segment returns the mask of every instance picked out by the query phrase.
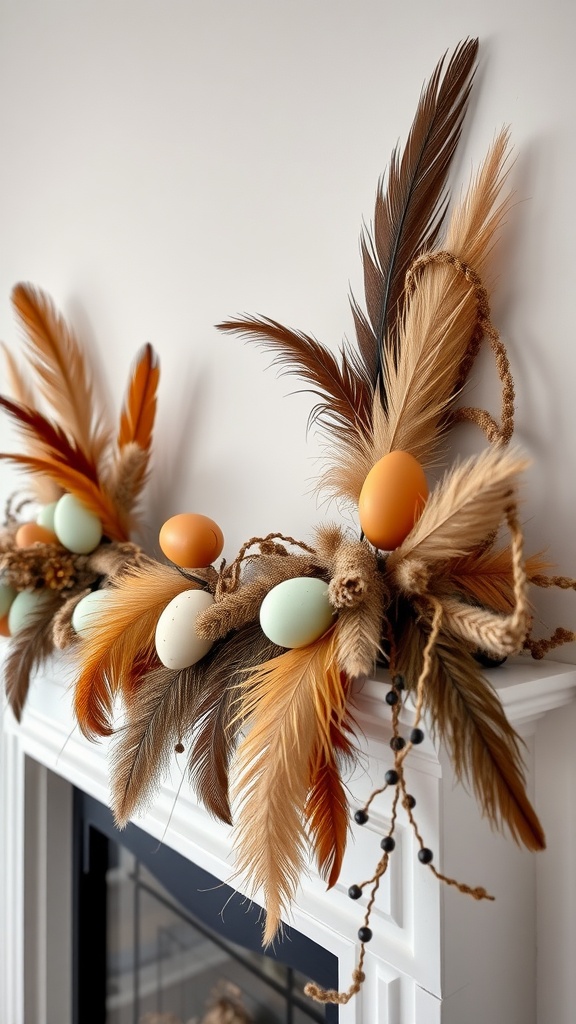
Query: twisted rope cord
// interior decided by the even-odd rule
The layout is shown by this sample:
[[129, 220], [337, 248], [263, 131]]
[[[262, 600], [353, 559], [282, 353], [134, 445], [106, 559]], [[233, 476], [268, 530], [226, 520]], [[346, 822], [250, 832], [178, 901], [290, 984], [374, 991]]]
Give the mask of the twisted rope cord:
[[506, 349], [495, 326], [492, 322], [488, 294], [477, 272], [469, 265], [447, 250], [442, 250], [437, 252], [424, 253], [413, 262], [406, 275], [406, 290], [409, 295], [414, 291], [416, 275], [432, 264], [449, 265], [465, 278], [474, 292], [477, 306], [477, 323], [461, 366], [455, 392], [459, 391], [464, 383], [477, 354], [482, 336], [487, 337], [494, 354], [498, 373], [502, 386], [501, 411], [501, 421], [500, 426], [487, 410], [465, 406], [452, 412], [452, 422], [471, 421], [477, 424], [484, 432], [490, 442], [508, 444], [513, 434], [514, 425], [515, 390]]
[[223, 562], [220, 572], [216, 592], [218, 597], [223, 593], [232, 593], [238, 588], [242, 563], [261, 556], [257, 554], [248, 555], [249, 549], [255, 545], [259, 545], [262, 553], [274, 553], [285, 556], [287, 552], [283, 545], [275, 543], [280, 540], [302, 549], [312, 554], [316, 554], [315, 550], [307, 544], [289, 536], [278, 533], [270, 533], [263, 537], [253, 537], [243, 544], [236, 558], [227, 566]]

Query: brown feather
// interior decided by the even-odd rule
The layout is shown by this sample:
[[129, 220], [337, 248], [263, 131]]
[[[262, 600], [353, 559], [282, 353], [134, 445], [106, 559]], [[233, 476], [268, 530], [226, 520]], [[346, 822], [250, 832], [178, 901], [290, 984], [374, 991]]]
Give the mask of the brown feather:
[[[501, 830], [507, 827], [515, 841], [534, 851], [545, 848], [545, 839], [541, 824], [527, 796], [520, 738], [508, 721], [497, 693], [483, 676], [480, 667], [470, 653], [441, 633], [431, 653], [431, 675], [426, 687], [426, 706], [434, 733], [449, 752], [456, 777], [460, 781], [472, 787], [484, 815], [494, 828]], [[397, 669], [413, 684], [419, 673], [426, 637], [424, 627], [410, 617], [405, 624], [398, 650]]]
[[98, 484], [98, 471], [96, 465], [76, 442], [68, 437], [57, 423], [53, 422], [35, 409], [21, 405], [0, 395], [0, 405], [10, 416], [24, 439], [28, 442], [30, 456], [40, 458], [48, 458], [62, 462], [66, 466], [73, 469], [94, 483]]
[[56, 308], [52, 300], [45, 292], [29, 283], [21, 282], [14, 286], [11, 297], [14, 308], [27, 336], [27, 357], [37, 376], [43, 394], [62, 428], [94, 462], [98, 463], [107, 440], [107, 436], [100, 426], [94, 424], [94, 396], [86, 362], [75, 335]]
[[235, 715], [236, 689], [244, 672], [250, 666], [264, 662], [280, 654], [282, 649], [267, 639], [256, 622], [246, 625], [213, 647], [196, 669], [201, 678], [194, 714], [195, 726], [188, 758], [189, 780], [203, 804], [212, 815], [228, 824], [232, 824], [228, 787], [228, 770], [242, 722]]
[[155, 652], [155, 631], [157, 620], [163, 609], [173, 598], [183, 591], [196, 588], [197, 584], [187, 580], [174, 567], [155, 562], [151, 559], [143, 565], [131, 567], [114, 581], [108, 592], [108, 601], [99, 614], [98, 623], [86, 630], [75, 649], [79, 664], [79, 675], [75, 686], [74, 711], [81, 730], [90, 740], [113, 732], [112, 711], [116, 695], [139, 684], [140, 677], [153, 662], [157, 663]]
[[311, 386], [312, 393], [319, 397], [320, 401], [311, 413], [310, 421], [316, 423], [329, 434], [335, 433], [345, 438], [352, 452], [370, 432], [373, 388], [359, 357], [350, 346], [343, 346], [339, 361], [326, 347], [308, 335], [283, 326], [274, 320], [264, 317], [252, 316], [223, 322], [217, 325], [220, 330], [242, 334], [249, 340], [259, 343], [266, 349], [276, 353], [272, 365], [282, 367], [287, 374], [300, 376]]
[[175, 672], [160, 665], [143, 675], [139, 681], [137, 699], [128, 700], [126, 723], [119, 729], [110, 753], [111, 775], [111, 806], [117, 827], [124, 828], [130, 817], [144, 808], [160, 785], [168, 769], [175, 745], [191, 728], [198, 687], [202, 678], [194, 670], [195, 666]]
[[29, 623], [10, 639], [8, 651], [4, 664], [5, 689], [8, 701], [17, 721], [21, 721], [22, 714], [27, 698], [33, 672], [41, 667], [45, 661], [54, 651], [52, 628], [53, 617], [62, 602], [60, 595], [47, 594], [46, 600], [30, 615]]
[[118, 448], [122, 450], [127, 444], [135, 443], [145, 451], [149, 451], [151, 446], [156, 412], [159, 375], [159, 365], [157, 356], [151, 344], [147, 342], [138, 353], [135, 361], [121, 412], [117, 443]]
[[[474, 76], [474, 66], [478, 49], [478, 39], [471, 39], [459, 44], [446, 65], [446, 54], [438, 63], [429, 81], [423, 89], [403, 153], [396, 146], [391, 155], [387, 184], [381, 179], [378, 185], [372, 233], [364, 232], [361, 239], [367, 318], [352, 298], [352, 309], [356, 324], [359, 348], [374, 388], [381, 373], [380, 359], [384, 347], [394, 343], [407, 270], [419, 253], [434, 247], [444, 218], [448, 198], [445, 189], [448, 172], [459, 141]], [[385, 401], [383, 389], [379, 396]]]
[[307, 839], [303, 817], [311, 782], [311, 767], [321, 761], [323, 749], [331, 756], [331, 722], [342, 720], [345, 710], [344, 688], [334, 662], [334, 628], [314, 643], [304, 648], [292, 650], [257, 667], [246, 677], [238, 715], [249, 731], [238, 748], [233, 786], [233, 802], [238, 801], [235, 833], [237, 856], [236, 874], [246, 877], [253, 892], [262, 889], [266, 913], [264, 945], [271, 944], [294, 897], [303, 868]]

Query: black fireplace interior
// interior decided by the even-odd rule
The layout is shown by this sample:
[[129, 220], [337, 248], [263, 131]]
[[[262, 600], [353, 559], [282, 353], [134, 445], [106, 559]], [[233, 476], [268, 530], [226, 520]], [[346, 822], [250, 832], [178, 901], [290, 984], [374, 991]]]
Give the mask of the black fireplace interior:
[[338, 1007], [317, 1004], [302, 993], [305, 982], [311, 979], [330, 989], [338, 986], [338, 957], [291, 928], [267, 955], [261, 950], [262, 909], [132, 823], [120, 833], [108, 808], [80, 790], [74, 790], [74, 927], [73, 1024], [218, 1024], [229, 1021], [233, 1024], [338, 1024]]

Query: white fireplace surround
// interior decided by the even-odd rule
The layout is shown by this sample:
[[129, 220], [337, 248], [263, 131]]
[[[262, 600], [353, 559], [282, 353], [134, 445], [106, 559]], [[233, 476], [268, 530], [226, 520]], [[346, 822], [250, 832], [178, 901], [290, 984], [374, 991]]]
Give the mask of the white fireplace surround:
[[[408, 822], [401, 815], [396, 833], [397, 845], [381, 885], [372, 919], [374, 937], [367, 948], [366, 981], [360, 994], [340, 1009], [340, 1024], [561, 1024], [547, 1014], [547, 994], [558, 969], [558, 958], [569, 957], [550, 908], [562, 903], [563, 874], [552, 871], [558, 843], [567, 840], [570, 822], [561, 803], [545, 799], [563, 755], [562, 745], [547, 743], [546, 727], [576, 695], [576, 666], [516, 657], [486, 675], [496, 686], [512, 723], [525, 740], [530, 793], [547, 831], [549, 850], [533, 855], [491, 830], [472, 798], [456, 783], [445, 751], [436, 749], [429, 738], [409, 756], [407, 779], [417, 803], [415, 814], [424, 842], [433, 849], [438, 869], [471, 885], [485, 885], [496, 901], [478, 902], [437, 881], [432, 872], [417, 861], [417, 847]], [[70, 836], [71, 784], [108, 804], [109, 784], [106, 742], [90, 744], [73, 725], [70, 685], [75, 675], [70, 661], [60, 657], [33, 683], [20, 726], [5, 709], [1, 737], [0, 874], [0, 1024], [69, 1024], [71, 943]], [[384, 795], [373, 803], [369, 821], [363, 828], [354, 824], [340, 881], [329, 893], [313, 870], [304, 881], [290, 923], [339, 957], [341, 989], [348, 987], [358, 952], [356, 934], [363, 917], [363, 900], [354, 903], [347, 895], [348, 885], [370, 878], [380, 853], [379, 842], [390, 809]], [[198, 805], [176, 765], [145, 816], [135, 819], [138, 826], [225, 882], [232, 875], [230, 829], [215, 821]], [[350, 784], [352, 808], [362, 804], [391, 763], [389, 709], [384, 700], [387, 684], [386, 674], [365, 684], [356, 699], [365, 757]], [[408, 726], [412, 715], [407, 707], [402, 716]]]

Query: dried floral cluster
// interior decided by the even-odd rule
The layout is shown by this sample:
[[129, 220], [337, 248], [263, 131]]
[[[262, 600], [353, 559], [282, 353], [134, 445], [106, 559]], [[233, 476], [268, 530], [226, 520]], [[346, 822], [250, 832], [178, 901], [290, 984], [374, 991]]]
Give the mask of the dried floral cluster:
[[[418, 839], [420, 861], [446, 882], [481, 900], [488, 893], [440, 874], [418, 829], [403, 772], [407, 755], [424, 738], [423, 721], [450, 753], [456, 776], [469, 783], [487, 820], [532, 851], [544, 848], [543, 830], [526, 794], [521, 745], [483, 668], [524, 650], [536, 658], [576, 635], [560, 628], [547, 640], [532, 636], [530, 586], [576, 586], [575, 581], [551, 575], [539, 555], [525, 557], [519, 512], [520, 480], [529, 462], [514, 445], [514, 385], [504, 344], [491, 320], [488, 281], [492, 254], [511, 196], [504, 194], [509, 156], [508, 131], [500, 131], [460, 201], [452, 206], [446, 185], [474, 78], [478, 41], [466, 40], [440, 61], [424, 87], [405, 148], [393, 151], [386, 180], [379, 182], [372, 228], [361, 236], [366, 303], [350, 298], [357, 345], [346, 343], [337, 356], [310, 336], [261, 315], [228, 320], [217, 326], [262, 345], [285, 372], [299, 375], [319, 400], [311, 417], [325, 439], [328, 463], [317, 490], [351, 507], [359, 522], [358, 534], [329, 522], [317, 528], [311, 544], [276, 534], [249, 539], [230, 564], [164, 564], [143, 555], [109, 580], [106, 606], [78, 641], [79, 672], [73, 700], [78, 726], [90, 740], [112, 735], [110, 771], [113, 812], [120, 828], [151, 802], [175, 752], [185, 755], [189, 782], [208, 811], [233, 828], [237, 877], [265, 903], [264, 945], [270, 945], [288, 914], [310, 854], [330, 888], [339, 878], [351, 822], [343, 777], [356, 760], [353, 686], [385, 664], [392, 684], [382, 690], [391, 710], [393, 763], [379, 791], [394, 786], [391, 829], [382, 840], [382, 856], [370, 880], [349, 887], [353, 900], [370, 889], [368, 908], [359, 934], [360, 958], [349, 990], [335, 993], [309, 984], [308, 995], [322, 1002], [347, 1002], [361, 986], [371, 908], [394, 846], [395, 822], [402, 805]], [[305, 644], [290, 643], [263, 626], [263, 611], [287, 582], [304, 580], [323, 583], [331, 623]], [[170, 603], [196, 591], [210, 596], [192, 623], [195, 637], [208, 645], [201, 658], [173, 668], [159, 657], [156, 634], [161, 615]], [[442, 475], [410, 505], [409, 523], [393, 541], [372, 532], [373, 508], [366, 484], [378, 478], [385, 498], [405, 492], [409, 473], [430, 478], [442, 468]], [[502, 387], [500, 416], [462, 404], [466, 384], [483, 339], [492, 348]], [[477, 424], [489, 443], [480, 455], [448, 465], [448, 439], [453, 426], [465, 421]], [[414, 721], [407, 740], [399, 731], [399, 712], [406, 694], [414, 701]], [[399, 453], [405, 468], [398, 476], [386, 476]], [[375, 793], [355, 817], [363, 824]]]

